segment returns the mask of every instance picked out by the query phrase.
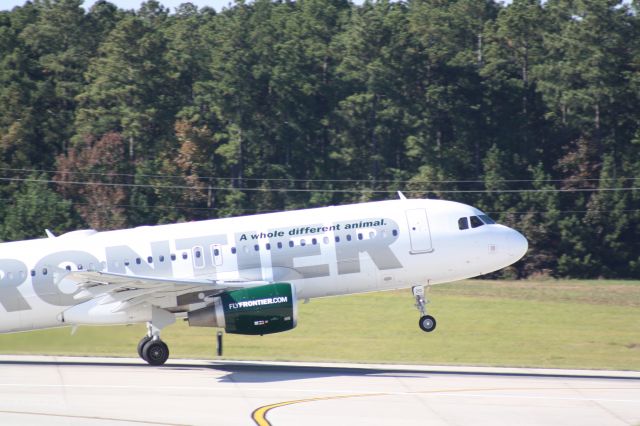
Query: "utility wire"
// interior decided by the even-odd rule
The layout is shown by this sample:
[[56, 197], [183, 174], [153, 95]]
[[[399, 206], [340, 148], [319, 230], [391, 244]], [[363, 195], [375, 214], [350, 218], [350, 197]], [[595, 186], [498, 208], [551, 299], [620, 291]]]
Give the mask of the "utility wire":
[[[378, 190], [365, 188], [359, 189], [324, 189], [320, 188], [316, 189], [300, 188], [260, 188], [242, 187], [238, 188], [230, 186], [210, 186], [203, 188], [185, 185], [161, 185], [126, 183], [96, 182], [80, 181], [70, 181], [47, 179], [42, 179], [6, 177], [0, 177], [0, 181], [10, 181], [48, 183], [63, 185], [75, 185], [142, 188], [163, 189], [198, 190], [204, 190], [206, 189], [226, 191], [281, 192], [301, 192], [306, 193], [311, 192], [334, 193], [396, 193], [398, 190]], [[426, 189], [422, 190], [404, 189], [402, 191], [408, 193], [423, 193], [427, 192], [438, 193], [542, 193], [585, 192], [607, 192], [630, 191], [640, 190], [640, 187], [624, 187], [620, 188], [612, 187], [606, 188], [555, 188], [533, 189], [461, 190], [442, 190]]]
[[[485, 180], [468, 180], [464, 179], [454, 180], [386, 180], [364, 179], [306, 179], [284, 178], [247, 178], [243, 177], [241, 180], [249, 182], [299, 182], [312, 183], [316, 182], [321, 183], [383, 183], [398, 184], [402, 183], [409, 184], [432, 183], [485, 183]], [[92, 172], [47, 170], [41, 169], [9, 168], [0, 168], [0, 171], [22, 172], [29, 173], [55, 173], [75, 175], [105, 176], [112, 177], [142, 177], [155, 178], [178, 179], [186, 177], [177, 175], [153, 174], [138, 174], [116, 173]], [[521, 183], [542, 182], [557, 183], [567, 181], [562, 179], [500, 179], [494, 182], [503, 183]], [[580, 181], [598, 182], [603, 181], [631, 180], [635, 181], [640, 180], [640, 177], [619, 177], [615, 178], [592, 178], [580, 179]], [[196, 179], [203, 180], [239, 180], [240, 178], [216, 176], [200, 176]]]
[[[258, 214], [300, 210], [297, 208], [290, 210], [267, 210], [229, 207], [197, 207], [189, 205], [182, 205], [178, 204], [170, 205], [160, 205], [146, 206], [135, 204], [103, 204], [98, 207], [121, 208], [133, 208], [140, 209], [144, 208], [161, 209], [171, 209], [176, 210], [180, 209], [202, 211], [218, 211], [229, 210], [239, 212]], [[506, 210], [500, 211], [485, 211], [485, 213], [493, 215], [500, 214], [516, 214], [514, 215], [561, 213], [565, 214], [584, 213], [633, 213], [640, 212], [640, 209], [624, 209], [620, 210], [543, 210], [521, 211], [510, 211]], [[95, 203], [75, 202], [65, 200], [54, 202], [54, 204], [66, 204], [76, 206], [96, 206]], [[16, 200], [9, 198], [0, 198], [0, 201], [6, 201], [11, 202]], [[312, 206], [306, 208], [315, 208], [324, 206]]]

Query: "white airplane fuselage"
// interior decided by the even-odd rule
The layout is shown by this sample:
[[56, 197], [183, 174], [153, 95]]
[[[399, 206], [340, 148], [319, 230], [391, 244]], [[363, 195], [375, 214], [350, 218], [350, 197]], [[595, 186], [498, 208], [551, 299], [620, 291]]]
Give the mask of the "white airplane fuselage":
[[[527, 249], [527, 241], [519, 232], [502, 225], [486, 223], [460, 230], [460, 218], [481, 217], [483, 213], [469, 205], [439, 200], [401, 199], [294, 211], [102, 232], [88, 230], [71, 232], [57, 237], [0, 244], [0, 333], [70, 325], [63, 317], [66, 310], [100, 296], [82, 290], [76, 280], [68, 279], [74, 272], [97, 271], [131, 278], [130, 301], [145, 297], [145, 303], [177, 315], [207, 306], [209, 296], [218, 293], [217, 286], [241, 287], [280, 282], [292, 283], [296, 299], [302, 299], [404, 288], [420, 285], [444, 283], [485, 274], [512, 264], [523, 256]], [[116, 316], [111, 320], [100, 317], [85, 323], [102, 324], [145, 322], [148, 318], [132, 314], [126, 319]], [[162, 279], [192, 281], [195, 285], [176, 288], [162, 285]], [[158, 285], [136, 289], [136, 282], [158, 279]], [[196, 283], [210, 282], [210, 288]]]

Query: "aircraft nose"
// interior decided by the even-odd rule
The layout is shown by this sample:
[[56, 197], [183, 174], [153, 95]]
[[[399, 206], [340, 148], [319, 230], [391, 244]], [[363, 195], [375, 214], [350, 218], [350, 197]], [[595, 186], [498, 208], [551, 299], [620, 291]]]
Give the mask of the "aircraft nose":
[[524, 256], [528, 249], [528, 242], [526, 238], [520, 233], [515, 230], [511, 229], [507, 237], [507, 249], [508, 255], [515, 258], [515, 260], [518, 260]]

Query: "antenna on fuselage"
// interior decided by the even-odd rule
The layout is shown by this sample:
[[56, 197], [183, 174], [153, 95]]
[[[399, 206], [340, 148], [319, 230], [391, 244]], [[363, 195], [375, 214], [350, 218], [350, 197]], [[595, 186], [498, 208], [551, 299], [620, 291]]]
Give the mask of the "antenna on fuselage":
[[49, 229], [45, 229], [45, 232], [48, 238], [55, 238], [55, 236]]
[[406, 200], [406, 198], [404, 194], [400, 191], [397, 191], [397, 193], [400, 199], [402, 200]]

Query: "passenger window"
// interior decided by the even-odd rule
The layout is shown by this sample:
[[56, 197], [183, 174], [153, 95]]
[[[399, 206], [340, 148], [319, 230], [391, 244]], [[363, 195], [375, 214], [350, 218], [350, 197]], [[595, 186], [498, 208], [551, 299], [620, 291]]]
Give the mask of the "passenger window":
[[257, 243], [255, 246], [254, 244], [254, 249], [255, 251], [259, 251], [259, 246]]
[[476, 216], [471, 216], [470, 219], [471, 226], [472, 228], [476, 228], [481, 226], [485, 224]]
[[[137, 263], [135, 264], [141, 264], [141, 258], [136, 258], [135, 262]], [[79, 268], [80, 270], [80, 265]]]
[[363, 235], [362, 233], [359, 233], [357, 234], [358, 240], [363, 240]]
[[346, 234], [348, 235], [346, 237], [347, 241], [351, 241], [352, 238], [350, 234]]
[[231, 247], [231, 252], [232, 254], [236, 254], [236, 247]]
[[175, 261], [176, 260], [176, 256], [175, 254], [171, 254], [170, 257], [172, 261]]
[[317, 240], [318, 239], [314, 238], [312, 240], [312, 245], [316, 245], [317, 244]]
[[300, 245], [303, 246], [307, 245], [306, 244], [306, 243], [305, 239], [301, 239], [300, 241]]
[[271, 245], [270, 243], [266, 243], [265, 246], [266, 250], [271, 250]]
[[338, 243], [340, 242], [340, 238], [339, 236], [335, 236], [335, 242]]
[[375, 237], [375, 232], [371, 231], [369, 233], [369, 238], [372, 239]]
[[71, 266], [70, 265], [66, 265], [65, 269], [68, 271], [71, 271]]
[[165, 258], [163, 255], [160, 255], [159, 257], [159, 261], [162, 262], [164, 262]]
[[31, 270], [31, 275], [33, 278], [36, 274], [36, 271], [35, 270]]
[[468, 220], [467, 217], [463, 217], [458, 219], [458, 226], [460, 230], [464, 230], [469, 228]]
[[47, 268], [43, 268], [42, 273], [43, 275], [47, 275], [48, 271], [47, 272]]
[[398, 235], [398, 231], [394, 229], [393, 231], [392, 229], [392, 234], [393, 236], [397, 236]]
[[329, 238], [326, 236], [324, 236], [323, 239], [323, 243], [325, 244], [329, 244]]
[[280, 249], [283, 247], [282, 242], [278, 242], [277, 244], [277, 248]]
[[128, 267], [130, 265], [130, 261], [127, 259], [124, 260], [124, 265]]
[[188, 257], [187, 253], [185, 252], [182, 253], [182, 258], [186, 260]]
[[153, 260], [151, 256], [150, 255], [147, 259], [147, 261], [149, 264], [153, 263]]
[[289, 247], [294, 247], [294, 243], [291, 239], [289, 242]]

